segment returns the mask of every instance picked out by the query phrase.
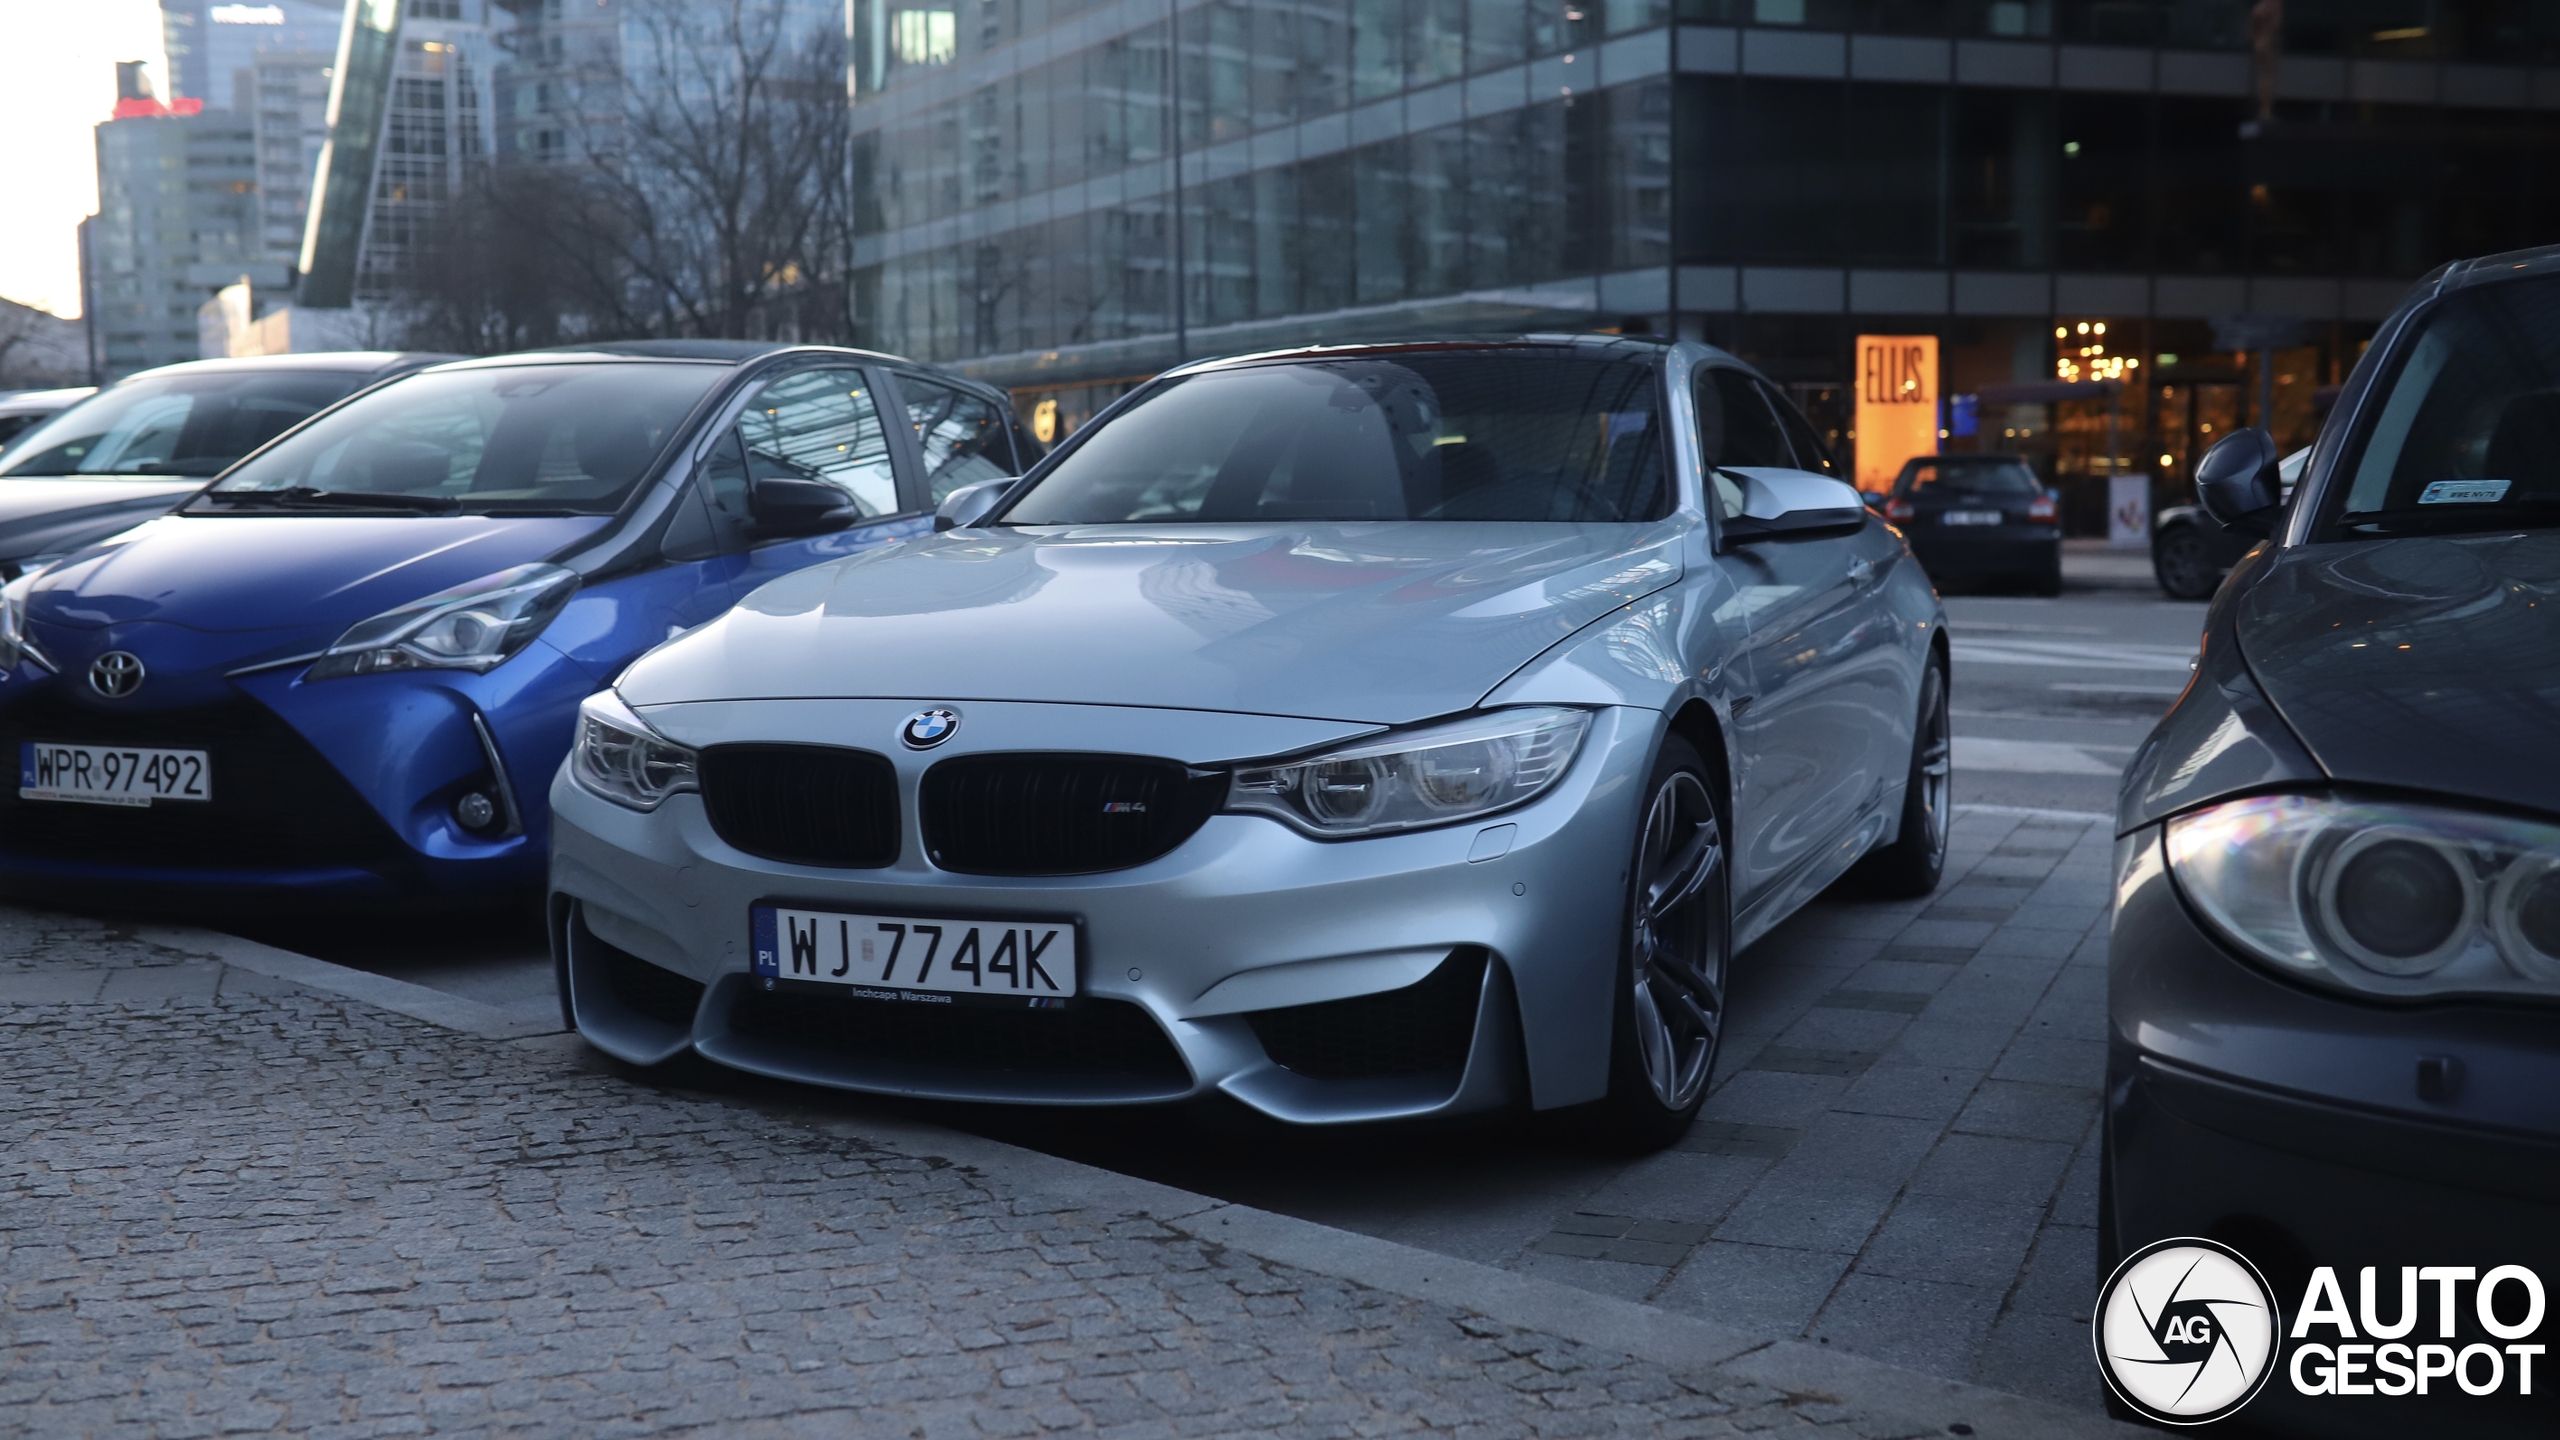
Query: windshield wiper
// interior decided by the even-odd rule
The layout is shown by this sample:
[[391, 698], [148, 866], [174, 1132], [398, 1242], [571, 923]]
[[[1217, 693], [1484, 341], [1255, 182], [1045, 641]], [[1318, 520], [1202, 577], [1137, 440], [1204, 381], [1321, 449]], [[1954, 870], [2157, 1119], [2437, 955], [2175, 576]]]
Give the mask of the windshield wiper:
[[392, 509], [421, 513], [452, 513], [461, 509], [461, 501], [449, 497], [382, 492], [339, 492], [294, 485], [276, 490], [208, 490], [202, 498], [213, 503], [237, 506]]

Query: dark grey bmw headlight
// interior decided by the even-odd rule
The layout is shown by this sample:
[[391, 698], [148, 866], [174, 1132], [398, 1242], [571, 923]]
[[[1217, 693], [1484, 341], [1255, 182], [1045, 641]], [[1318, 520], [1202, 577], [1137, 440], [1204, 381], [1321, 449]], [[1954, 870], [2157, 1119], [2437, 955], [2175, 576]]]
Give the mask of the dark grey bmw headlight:
[[2234, 801], [2171, 818], [2166, 825], [2167, 863], [2182, 891], [2213, 926], [2249, 953], [2305, 978], [2372, 995], [2412, 997], [2466, 993], [2560, 993], [2560, 826], [2430, 806], [2321, 796], [2271, 795]]

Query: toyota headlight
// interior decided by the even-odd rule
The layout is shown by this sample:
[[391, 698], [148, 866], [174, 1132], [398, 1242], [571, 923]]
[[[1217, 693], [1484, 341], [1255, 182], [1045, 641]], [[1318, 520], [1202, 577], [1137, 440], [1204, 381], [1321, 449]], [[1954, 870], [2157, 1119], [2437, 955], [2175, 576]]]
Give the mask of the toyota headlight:
[[2298, 975], [2361, 993], [2408, 997], [2469, 993], [2560, 993], [2560, 827], [2413, 804], [2278, 794], [2238, 800], [2173, 818], [2165, 826], [2168, 863], [2181, 889], [2216, 929], [2257, 957]]
[[609, 689], [591, 696], [580, 706], [578, 729], [569, 761], [569, 774], [578, 785], [608, 800], [641, 811], [652, 811], [673, 794], [698, 789], [695, 751], [663, 738]]
[[1416, 829], [1482, 816], [1525, 803], [1550, 787], [1568, 769], [1591, 719], [1587, 711], [1544, 707], [1501, 710], [1446, 724], [1394, 734], [1310, 757], [1235, 769], [1226, 806], [1229, 812], [1268, 814], [1320, 838], [1338, 838]]
[[402, 670], [429, 669], [491, 670], [522, 649], [560, 612], [579, 585], [578, 573], [546, 562], [513, 567], [402, 606], [350, 626], [308, 671], [306, 678], [316, 680]]
[[26, 618], [27, 599], [36, 575], [32, 571], [0, 587], [0, 678], [24, 660], [33, 663], [49, 673], [58, 673], [58, 667], [36, 646], [28, 632]]

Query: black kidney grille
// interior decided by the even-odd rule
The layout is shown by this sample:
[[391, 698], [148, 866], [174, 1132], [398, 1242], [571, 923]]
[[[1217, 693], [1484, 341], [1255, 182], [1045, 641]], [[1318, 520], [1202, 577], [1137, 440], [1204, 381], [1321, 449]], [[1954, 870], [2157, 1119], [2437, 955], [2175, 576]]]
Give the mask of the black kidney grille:
[[848, 868], [883, 868], [895, 862], [899, 851], [899, 810], [895, 772], [888, 758], [873, 752], [839, 747], [783, 744], [736, 744], [707, 747], [699, 759], [701, 791], [712, 825], [722, 840], [741, 851], [785, 863]]
[[952, 872], [1000, 875], [1060, 875], [1104, 872], [1139, 865], [1168, 853], [1191, 835], [1224, 800], [1226, 777], [1195, 773], [1176, 761], [1101, 754], [1021, 753], [961, 756], [939, 763], [924, 776], [920, 797], [925, 845], [934, 865]]
[[59, 683], [34, 689], [0, 710], [0, 755], [14, 771], [22, 741], [201, 749], [209, 754], [212, 799], [204, 802], [166, 802], [138, 808], [21, 800], [14, 783], [0, 787], [0, 848], [49, 859], [226, 870], [351, 866], [406, 876], [417, 857], [331, 763], [281, 717], [246, 695], [210, 705], [154, 710], [82, 702]]
[[1246, 1018], [1269, 1056], [1277, 1064], [1310, 1077], [1330, 1079], [1376, 1078], [1462, 1072], [1471, 1046], [1486, 957], [1480, 949], [1456, 950], [1424, 979], [1403, 989], [1327, 1002], [1247, 1013]]
[[786, 991], [740, 991], [730, 1014], [730, 1030], [741, 1036], [847, 1056], [975, 1076], [1067, 1076], [1145, 1081], [1173, 1094], [1189, 1087], [1191, 1074], [1170, 1039], [1141, 1006], [1122, 1001], [1078, 999], [1061, 1011], [953, 1005], [929, 1007]]

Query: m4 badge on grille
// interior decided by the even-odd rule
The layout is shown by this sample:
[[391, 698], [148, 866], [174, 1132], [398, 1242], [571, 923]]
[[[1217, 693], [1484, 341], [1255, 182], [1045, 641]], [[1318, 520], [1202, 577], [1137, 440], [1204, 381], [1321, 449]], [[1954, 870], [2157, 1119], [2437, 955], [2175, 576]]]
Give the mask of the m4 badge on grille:
[[1105, 802], [1102, 808], [1104, 814], [1143, 814], [1147, 812], [1147, 806], [1144, 802], [1126, 801]]

